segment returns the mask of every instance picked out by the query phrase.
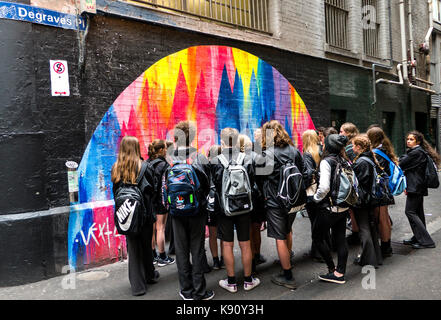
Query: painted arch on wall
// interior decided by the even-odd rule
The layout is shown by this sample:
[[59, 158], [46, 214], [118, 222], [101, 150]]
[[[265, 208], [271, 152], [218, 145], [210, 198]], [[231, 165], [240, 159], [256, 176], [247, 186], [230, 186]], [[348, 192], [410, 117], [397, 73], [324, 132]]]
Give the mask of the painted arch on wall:
[[142, 156], [147, 159], [148, 144], [155, 138], [165, 139], [169, 136], [175, 124], [182, 120], [192, 120], [196, 122], [198, 133], [195, 143], [201, 151], [205, 151], [213, 144], [218, 142], [216, 133], [226, 127], [233, 127], [253, 137], [253, 131], [267, 121], [275, 119], [282, 123], [298, 147], [302, 148], [301, 134], [306, 130], [315, 128], [304, 103], [293, 86], [276, 69], [257, 57], [239, 49], [223, 46], [197, 46], [188, 48], [163, 58], [150, 67], [122, 92], [110, 107], [96, 129], [85, 151], [79, 166], [79, 200], [80, 204], [72, 207], [69, 222], [68, 254], [70, 267], [75, 270], [123, 258], [126, 254], [125, 238], [117, 234], [113, 222], [113, 197], [110, 176], [111, 168], [116, 159], [119, 143], [124, 135], [134, 135], [140, 140]]

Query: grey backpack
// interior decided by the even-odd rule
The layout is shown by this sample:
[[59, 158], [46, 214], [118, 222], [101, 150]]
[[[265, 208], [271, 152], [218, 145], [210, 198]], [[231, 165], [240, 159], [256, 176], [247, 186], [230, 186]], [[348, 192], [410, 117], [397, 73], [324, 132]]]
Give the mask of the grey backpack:
[[222, 154], [217, 157], [224, 167], [224, 170], [222, 180], [221, 203], [223, 209], [227, 216], [235, 216], [248, 213], [253, 210], [252, 195], [252, 190], [248, 174], [243, 165], [245, 154], [243, 153], [239, 153], [237, 160], [228, 161], [226, 157]]

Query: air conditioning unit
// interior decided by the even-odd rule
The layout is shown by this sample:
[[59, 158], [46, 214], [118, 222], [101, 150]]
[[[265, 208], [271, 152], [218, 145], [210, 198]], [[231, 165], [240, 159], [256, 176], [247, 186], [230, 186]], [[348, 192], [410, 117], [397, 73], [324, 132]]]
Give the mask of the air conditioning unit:
[[432, 96], [431, 94], [431, 104], [432, 108], [441, 108], [441, 95], [437, 94], [433, 94]]

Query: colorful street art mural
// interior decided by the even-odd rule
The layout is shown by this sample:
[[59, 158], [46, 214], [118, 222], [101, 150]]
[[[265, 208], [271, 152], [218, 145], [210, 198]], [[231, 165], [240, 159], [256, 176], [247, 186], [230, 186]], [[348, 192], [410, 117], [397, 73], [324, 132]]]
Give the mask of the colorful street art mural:
[[186, 49], [166, 57], [155, 63], [122, 92], [104, 116], [95, 131], [87, 147], [79, 166], [79, 205], [72, 206], [69, 223], [68, 255], [71, 269], [76, 270], [123, 258], [127, 255], [125, 237], [118, 235], [113, 223], [113, 197], [110, 176], [111, 168], [116, 159], [119, 143], [123, 136], [130, 134], [139, 138], [143, 157], [147, 158], [148, 144], [155, 138], [170, 139], [174, 125], [182, 120], [192, 120], [196, 122], [198, 132], [195, 144], [203, 153], [213, 144], [218, 143], [218, 134], [224, 127], [233, 127], [253, 137], [253, 131], [267, 121], [275, 119], [282, 123], [300, 150], [302, 146], [301, 135], [306, 130], [315, 128], [304, 103], [294, 88], [276, 69], [257, 57], [239, 49], [222, 46], [198, 46]]

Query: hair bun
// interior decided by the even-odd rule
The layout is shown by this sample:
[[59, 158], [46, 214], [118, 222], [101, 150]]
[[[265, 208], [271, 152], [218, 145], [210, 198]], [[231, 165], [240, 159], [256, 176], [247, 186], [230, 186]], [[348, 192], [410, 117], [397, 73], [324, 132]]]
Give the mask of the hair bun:
[[346, 143], [347, 145], [349, 139], [348, 138], [347, 136], [343, 135], [339, 135], [338, 140], [338, 142], [342, 144], [342, 146], [346, 146]]

